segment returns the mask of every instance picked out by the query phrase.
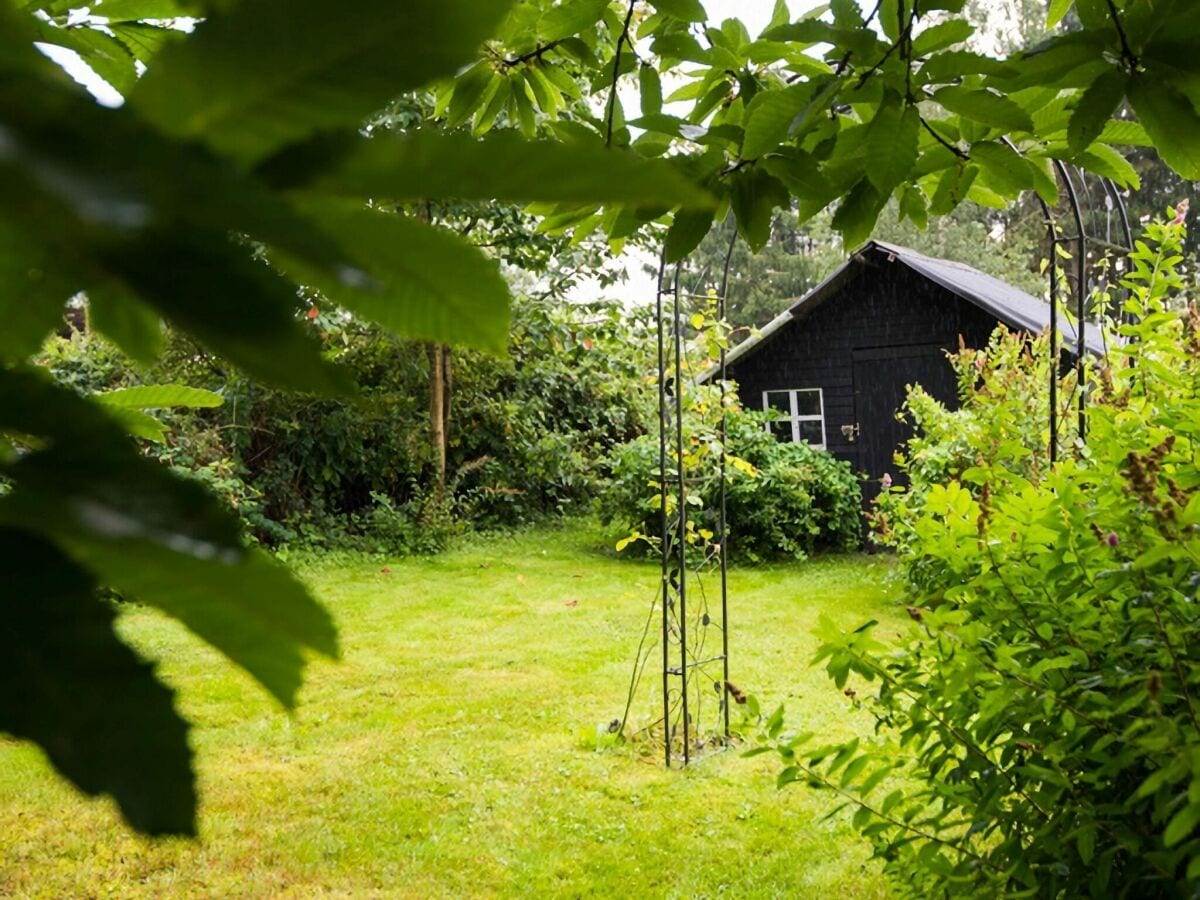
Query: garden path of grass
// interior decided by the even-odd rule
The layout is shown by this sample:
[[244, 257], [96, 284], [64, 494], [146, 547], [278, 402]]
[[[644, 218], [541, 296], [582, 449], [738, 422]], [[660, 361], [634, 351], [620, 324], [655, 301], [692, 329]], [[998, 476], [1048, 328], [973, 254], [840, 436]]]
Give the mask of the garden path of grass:
[[[844, 814], [822, 820], [832, 800], [801, 787], [775, 790], [775, 757], [717, 753], [681, 774], [629, 748], [594, 750], [597, 725], [620, 715], [637, 638], [658, 579], [655, 565], [612, 560], [591, 525], [572, 527], [476, 541], [436, 558], [388, 562], [352, 558], [303, 566], [300, 571], [339, 622], [345, 659], [311, 665], [296, 715], [283, 714], [248, 678], [176, 625], [150, 610], [133, 607], [121, 617], [120, 631], [158, 665], [191, 722], [202, 796], [200, 841], [150, 841], [131, 836], [108, 802], [85, 799], [53, 776], [39, 751], [0, 738], [0, 896], [610, 896], [774, 896], [863, 898], [886, 895], [886, 886]], [[846, 556], [794, 565], [736, 569], [731, 573], [733, 679], [767, 708], [786, 701], [790, 724], [836, 738], [869, 727], [820, 671], [808, 667], [816, 642], [810, 633], [821, 610], [850, 627], [872, 616], [898, 632], [907, 622], [889, 595], [886, 559]], [[652, 697], [643, 692], [640, 712], [651, 718]]]

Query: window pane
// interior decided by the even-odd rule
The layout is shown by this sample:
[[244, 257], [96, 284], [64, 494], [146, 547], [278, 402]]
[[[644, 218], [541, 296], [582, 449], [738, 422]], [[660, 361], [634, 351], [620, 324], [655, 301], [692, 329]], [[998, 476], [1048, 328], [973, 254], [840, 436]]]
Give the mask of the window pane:
[[797, 414], [800, 416], [816, 416], [821, 415], [821, 405], [820, 392], [817, 390], [801, 390], [796, 392], [797, 400]]
[[789, 391], [771, 391], [766, 393], [766, 409], [776, 409], [789, 416], [791, 415]]
[[822, 432], [822, 423], [818, 420], [799, 421], [799, 432], [801, 440], [813, 445], [818, 446], [823, 445]]
[[770, 428], [771, 432], [777, 440], [785, 442], [791, 442], [792, 438], [791, 421], [785, 420], [776, 421], [771, 423]]

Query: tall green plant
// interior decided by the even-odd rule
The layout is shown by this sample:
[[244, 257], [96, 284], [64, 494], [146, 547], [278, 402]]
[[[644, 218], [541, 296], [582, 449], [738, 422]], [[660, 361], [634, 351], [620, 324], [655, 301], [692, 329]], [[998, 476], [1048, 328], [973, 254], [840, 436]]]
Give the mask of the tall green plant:
[[[982, 452], [973, 466], [927, 488], [912, 527], [917, 537], [900, 551], [939, 571], [933, 593], [920, 581], [913, 607], [914, 631], [899, 648], [886, 645], [870, 621], [851, 633], [825, 621], [818, 659], [853, 703], [876, 717], [879, 738], [818, 749], [807, 736], [781, 737], [778, 718], [771, 727], [785, 765], [780, 782], [807, 781], [839, 795], [855, 808], [854, 823], [874, 844], [885, 865], [914, 895], [1189, 896], [1200, 882], [1200, 669], [1194, 656], [1200, 643], [1200, 475], [1195, 454], [1200, 442], [1200, 318], [1194, 303], [1180, 314], [1169, 301], [1184, 283], [1179, 271], [1182, 225], [1152, 225], [1132, 256], [1125, 312], [1135, 320], [1116, 329], [1107, 364], [1092, 377], [1088, 442], [1054, 467], [1013, 462], [1020, 454], [997, 452], [987, 428], [966, 437]], [[1023, 396], [998, 394], [991, 401], [996, 422], [1027, 414]], [[985, 368], [984, 379], [1004, 379], [1004, 371]]]
[[[956, 373], [958, 404], [952, 408], [939, 402], [918, 385], [911, 387], [900, 415], [914, 425], [915, 434], [896, 455], [896, 464], [908, 474], [909, 486], [880, 493], [870, 513], [874, 542], [896, 551], [907, 581], [927, 602], [956, 583], [936, 557], [941, 536], [922, 515], [932, 491], [953, 481], [973, 485], [984, 470], [998, 470], [1039, 481], [1048, 469], [1051, 364], [1048, 333], [1032, 337], [999, 327], [983, 349], [963, 348], [948, 357]], [[1078, 434], [1076, 372], [1058, 364], [1056, 441], [1067, 453], [1076, 447]]]

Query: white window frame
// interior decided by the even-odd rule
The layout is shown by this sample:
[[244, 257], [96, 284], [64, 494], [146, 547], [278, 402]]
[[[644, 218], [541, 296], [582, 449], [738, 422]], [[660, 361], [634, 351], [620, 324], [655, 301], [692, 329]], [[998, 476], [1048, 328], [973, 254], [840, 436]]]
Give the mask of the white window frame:
[[[796, 388], [794, 389], [781, 389], [763, 390], [762, 395], [762, 409], [767, 410], [773, 409], [769, 404], [769, 395], [788, 393], [792, 442], [797, 443], [803, 442], [800, 436], [800, 422], [819, 421], [821, 426], [821, 444], [809, 444], [816, 449], [825, 450], [827, 445], [827, 439], [824, 413], [823, 388]], [[799, 393], [813, 393], [817, 394], [819, 413], [801, 415], [797, 412], [799, 408], [798, 399]], [[770, 432], [770, 424], [766, 427]]]

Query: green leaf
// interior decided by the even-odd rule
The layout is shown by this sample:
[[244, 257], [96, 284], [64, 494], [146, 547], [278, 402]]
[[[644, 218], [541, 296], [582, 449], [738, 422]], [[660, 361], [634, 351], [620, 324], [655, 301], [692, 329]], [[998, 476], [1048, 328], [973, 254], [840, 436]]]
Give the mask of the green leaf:
[[899, 209], [902, 218], [908, 218], [921, 230], [925, 230], [928, 224], [928, 214], [925, 196], [919, 188], [912, 185], [907, 185], [900, 196]]
[[1134, 167], [1117, 151], [1103, 144], [1093, 144], [1086, 150], [1073, 156], [1073, 162], [1095, 173], [1111, 180], [1120, 187], [1136, 189], [1140, 188], [1140, 179]]
[[161, 352], [166, 341], [160, 317], [154, 310], [134, 297], [117, 291], [110, 284], [90, 287], [88, 295], [89, 324], [114, 342], [135, 361], [145, 364], [153, 362]]
[[466, 122], [477, 110], [485, 92], [497, 76], [491, 63], [482, 59], [455, 81], [446, 116], [445, 128], [454, 129]]
[[[829, 7], [833, 14], [835, 23], [840, 27], [849, 28], [859, 28], [865, 25], [863, 14], [856, 0], [831, 0]], [[808, 18], [807, 14], [801, 18]]]
[[557, 113], [561, 96], [551, 83], [538, 71], [538, 66], [534, 64], [523, 68], [520, 74], [526, 85], [526, 94], [532, 96], [533, 101], [537, 108], [553, 116]]
[[[14, 213], [28, 213], [23, 220], [38, 237], [63, 250], [63, 263], [73, 265], [89, 243], [106, 243], [108, 238], [130, 241], [147, 229], [194, 225], [227, 233], [231, 231], [276, 244], [284, 243], [334, 270], [342, 265], [337, 246], [291, 210], [287, 203], [257, 181], [232, 170], [199, 147], [181, 144], [151, 130], [127, 109], [105, 110], [75, 91], [41, 79], [14, 77], [0, 81], [0, 103], [9, 137], [0, 174], [22, 204], [13, 206]], [[105, 141], [88, 140], [87, 135], [104, 134]]]
[[69, 268], [62, 265], [55, 252], [34, 238], [22, 224], [0, 213], [0, 281], [3, 285], [0, 295], [0, 358], [17, 361], [22, 360], [37, 351], [45, 338], [62, 320], [66, 301], [82, 287], [82, 282], [74, 277]]
[[643, 116], [659, 114], [662, 112], [663, 100], [662, 87], [657, 70], [653, 66], [644, 64], [638, 68], [638, 74], [640, 93], [641, 111]]
[[[296, 289], [261, 262], [250, 258], [246, 249], [232, 245], [224, 234], [178, 227], [146, 234], [139, 239], [114, 243], [102, 251], [105, 266], [170, 320], [194, 335], [200, 342], [254, 376], [279, 385], [331, 395], [346, 394], [353, 388], [348, 378], [323, 360], [318, 342], [298, 323]], [[346, 277], [352, 280], [362, 276], [350, 268]]]
[[966, 41], [974, 34], [976, 28], [964, 19], [951, 19], [928, 27], [914, 38], [911, 49], [911, 55], [915, 58], [925, 57], [933, 53]]
[[775, 208], [787, 206], [791, 198], [784, 185], [764, 170], [754, 167], [736, 172], [731, 189], [731, 205], [739, 232], [755, 254], [765, 246], [770, 237], [772, 220]]
[[825, 174], [821, 172], [819, 163], [808, 153], [794, 148], [786, 148], [786, 153], [773, 154], [764, 158], [760, 164], [770, 173], [784, 183], [795, 196], [820, 202], [822, 207], [836, 197], [836, 188]]
[[686, 22], [705, 22], [709, 17], [700, 0], [651, 0], [652, 5], [660, 12]]
[[[163, 19], [204, 16], [208, 11], [209, 3], [190, 0], [102, 0], [91, 8], [95, 15], [104, 16], [111, 21], [122, 22], [149, 19]], [[74, 0], [67, 5], [74, 6]]]
[[681, 261], [697, 248], [711, 229], [713, 223], [714, 215], [711, 210], [681, 210], [675, 214], [672, 223], [667, 232], [664, 244], [664, 253], [667, 264]]
[[528, 139], [533, 139], [537, 132], [537, 121], [533, 103], [526, 91], [521, 88], [520, 84], [513, 84], [511, 94], [511, 104], [516, 107], [518, 124], [522, 135]]
[[1086, 30], [1099, 30], [1105, 27], [1108, 21], [1109, 11], [1105, 0], [1075, 0], [1075, 9], [1081, 23]]
[[539, 19], [536, 31], [538, 36], [543, 43], [561, 40], [578, 34], [594, 25], [601, 19], [608, 4], [608, 0], [568, 0], [545, 11]]
[[919, 138], [920, 120], [918, 110], [914, 107], [901, 107], [897, 104], [882, 105], [868, 127], [865, 149], [868, 178], [878, 191], [886, 196], [898, 185], [907, 179], [917, 159]]
[[939, 52], [923, 63], [919, 71], [921, 77], [926, 83], [935, 82], [946, 82], [966, 75], [977, 74], [1004, 76], [1013, 74], [1012, 66], [988, 56], [967, 50]]
[[152, 384], [117, 389], [96, 394], [95, 399], [106, 406], [130, 409], [192, 408], [210, 408], [222, 406], [224, 400], [221, 395], [208, 390], [177, 384]]
[[1052, 29], [1060, 23], [1073, 4], [1074, 0], [1050, 0], [1046, 23], [1048, 29]]
[[1006, 196], [1014, 197], [1022, 191], [1034, 188], [1034, 175], [1025, 159], [1018, 153], [1005, 143], [988, 141], [972, 145], [970, 153], [972, 159], [982, 166], [984, 175], [989, 184]]
[[0, 565], [6, 573], [0, 595], [0, 659], [0, 730], [41, 745], [54, 767], [87, 795], [111, 794], [129, 824], [143, 833], [195, 835], [196, 800], [186, 725], [174, 709], [172, 692], [154, 679], [152, 667], [119, 642], [112, 629], [115, 617], [110, 604], [97, 600], [94, 580], [49, 542], [22, 530], [0, 527]]
[[862, 178], [842, 200], [833, 218], [832, 223], [833, 228], [842, 234], [844, 244], [847, 250], [856, 248], [870, 237], [879, 216], [887, 202], [888, 195], [879, 192], [872, 184], [869, 178]]
[[1170, 84], [1147, 77], [1134, 77], [1129, 84], [1129, 101], [1162, 159], [1179, 174], [1190, 180], [1200, 180], [1200, 116], [1190, 100]]
[[1032, 131], [1033, 125], [1029, 114], [1009, 98], [986, 90], [979, 90], [962, 87], [945, 87], [935, 93], [934, 98], [947, 110], [969, 119], [1006, 131]]
[[161, 50], [170, 43], [186, 39], [185, 33], [175, 29], [139, 23], [130, 23], [124, 24], [110, 23], [107, 27], [113, 32], [114, 36], [138, 61], [148, 65]]
[[[791, 14], [787, 4], [786, 0], [775, 0], [771, 18], [764, 30], [764, 32], [772, 28], [781, 26], [787, 24], [790, 20]], [[829, 4], [823, 4], [822, 12], [829, 10]]]
[[155, 417], [137, 409], [118, 407], [114, 406], [108, 410], [109, 414], [132, 436], [156, 443], [164, 443], [166, 436], [166, 426]]
[[367, 282], [348, 281], [307, 266], [304, 260], [279, 253], [271, 256], [290, 275], [322, 291], [329, 299], [401, 335], [419, 339], [470, 345], [502, 354], [507, 345], [510, 293], [496, 262], [453, 233], [410, 217], [370, 210], [351, 204], [314, 199], [304, 205], [311, 217], [350, 246]]
[[1082, 94], [1071, 117], [1068, 129], [1068, 143], [1073, 151], [1083, 150], [1097, 139], [1124, 96], [1128, 78], [1121, 70], [1113, 69], [1099, 76]]
[[290, 572], [258, 549], [248, 550], [235, 562], [228, 558], [206, 560], [192, 553], [172, 551], [153, 541], [134, 539], [103, 540], [90, 536], [77, 539], [63, 535], [61, 542], [69, 553], [122, 593], [163, 610], [251, 675], [287, 709], [295, 707], [308, 647], [330, 657], [337, 657], [336, 633], [331, 619]]
[[930, 201], [929, 210], [935, 215], [947, 215], [964, 200], [979, 172], [978, 166], [959, 164], [943, 171], [938, 180], [937, 186]]
[[1163, 833], [1163, 843], [1168, 848], [1176, 845], [1189, 836], [1200, 821], [1200, 803], [1189, 803], [1177, 812], [1168, 823]]
[[117, 39], [101, 31], [88, 27], [62, 27], [34, 18], [38, 32], [38, 40], [72, 50], [98, 75], [119, 92], [123, 94], [127, 93], [137, 81], [137, 73], [133, 54]]
[[[30, 254], [31, 272], [44, 260], [53, 258], [54, 293], [65, 288], [134, 297], [259, 377], [304, 389], [334, 392], [345, 389], [345, 380], [322, 362], [318, 347], [295, 322], [296, 290], [251, 257], [252, 247], [232, 243], [229, 234], [248, 235], [309, 259], [314, 266], [354, 274], [336, 242], [295, 212], [281, 197], [196, 149], [164, 140], [125, 110], [105, 110], [52, 82], [11, 76], [0, 81], [0, 108], [4, 109], [7, 141], [0, 167], [0, 191], [8, 200], [4, 214], [23, 231], [23, 241], [42, 245]], [[253, 343], [257, 333], [281, 355]], [[103, 133], [103, 142], [87, 137]]]
[[508, 76], [497, 73], [492, 78], [484, 93], [482, 104], [476, 111], [472, 124], [472, 133], [476, 136], [486, 134], [494, 125], [511, 96], [511, 85]]
[[0, 429], [36, 437], [46, 448], [24, 454], [1, 469], [15, 486], [0, 502], [0, 522], [43, 535], [121, 593], [163, 609], [252, 675], [285, 706], [293, 706], [307, 648], [333, 657], [337, 654], [336, 632], [328, 615], [290, 574], [258, 551], [243, 547], [238, 520], [196, 483], [174, 476], [158, 463], [141, 455], [99, 404], [92, 403], [27, 371], [0, 370]]
[[1105, 33], [1094, 31], [1075, 31], [1054, 37], [1009, 60], [1011, 69], [1010, 74], [996, 77], [1002, 80], [1004, 89], [1010, 93], [1028, 87], [1066, 87], [1069, 80], [1083, 67], [1093, 66], [1102, 71], [1107, 65], [1102, 58], [1107, 49], [1108, 39]]
[[1153, 145], [1143, 125], [1131, 120], [1116, 119], [1106, 122], [1097, 139], [1098, 143], [1148, 147]]
[[271, 161], [261, 172], [276, 185], [343, 197], [407, 200], [421, 200], [429, 197], [511, 201], [537, 201], [583, 203], [627, 203], [636, 207], [711, 207], [715, 201], [708, 193], [684, 177], [673, 164], [664, 160], [645, 160], [630, 152], [606, 148], [601, 141], [562, 143], [547, 141], [526, 141], [509, 132], [499, 132], [478, 140], [465, 135], [423, 131], [412, 135], [316, 142]]
[[1027, 159], [1033, 177], [1035, 193], [1047, 204], [1052, 207], [1058, 203], [1059, 197], [1059, 187], [1055, 170], [1050, 159], [1043, 157], [1036, 157]]
[[898, 40], [900, 32], [899, 20], [905, 19], [905, 0], [880, 0], [877, 22], [884, 35], [890, 43], [894, 43]]
[[381, 6], [371, 0], [343, 0], [334, 16], [321, 0], [260, 0], [233, 5], [208, 17], [189, 38], [164, 49], [129, 98], [140, 113], [171, 134], [200, 139], [230, 156], [249, 163], [319, 130], [353, 126], [403, 92], [453, 74], [459, 66], [471, 60], [511, 4], [511, 0], [411, 0], [401, 6]]
[[776, 90], [763, 91], [756, 95], [747, 108], [745, 119], [745, 135], [741, 154], [743, 158], [754, 159], [775, 149], [788, 138], [792, 124], [813, 98], [814, 86], [810, 83], [803, 83]]

